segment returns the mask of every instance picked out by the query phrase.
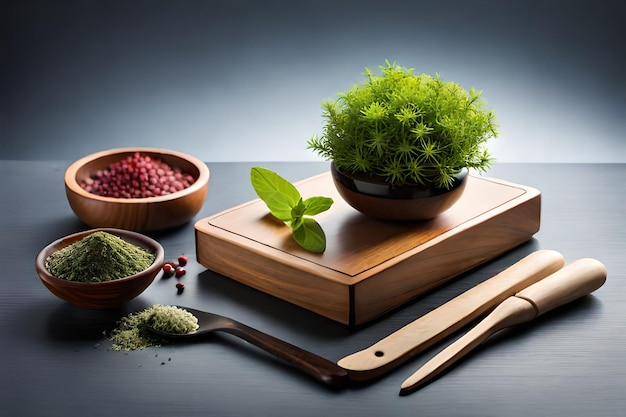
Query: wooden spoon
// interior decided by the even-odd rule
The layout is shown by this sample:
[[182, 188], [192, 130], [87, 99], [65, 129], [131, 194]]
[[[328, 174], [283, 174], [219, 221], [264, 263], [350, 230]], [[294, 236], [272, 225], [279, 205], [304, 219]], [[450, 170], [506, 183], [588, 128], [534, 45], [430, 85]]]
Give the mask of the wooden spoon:
[[215, 314], [186, 307], [179, 307], [194, 315], [198, 320], [199, 327], [196, 331], [184, 334], [176, 333], [166, 333], [150, 327], [151, 331], [166, 337], [178, 339], [189, 339], [218, 331], [222, 331], [238, 337], [260, 348], [273, 355], [286, 361], [315, 379], [331, 387], [340, 388], [347, 386], [349, 382], [347, 371], [331, 361], [265, 333], [229, 318]]

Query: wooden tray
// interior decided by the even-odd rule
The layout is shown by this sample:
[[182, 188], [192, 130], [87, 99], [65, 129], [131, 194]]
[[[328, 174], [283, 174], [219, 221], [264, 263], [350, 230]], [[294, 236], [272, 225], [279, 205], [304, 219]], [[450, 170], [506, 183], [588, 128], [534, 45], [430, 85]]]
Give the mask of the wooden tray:
[[288, 227], [270, 215], [264, 203], [257, 199], [200, 220], [195, 224], [197, 259], [206, 268], [336, 321], [349, 325], [358, 325], [376, 318], [388, 311], [476, 266], [493, 258], [530, 239], [540, 228], [541, 196], [539, 190], [491, 178], [470, 176], [463, 196], [452, 208], [433, 220], [410, 223], [389, 223], [368, 218], [347, 205], [336, 191], [329, 172], [295, 183], [304, 198], [319, 195], [333, 197], [334, 203], [330, 210], [315, 217], [326, 233], [327, 247], [323, 255], [307, 252], [294, 243]]

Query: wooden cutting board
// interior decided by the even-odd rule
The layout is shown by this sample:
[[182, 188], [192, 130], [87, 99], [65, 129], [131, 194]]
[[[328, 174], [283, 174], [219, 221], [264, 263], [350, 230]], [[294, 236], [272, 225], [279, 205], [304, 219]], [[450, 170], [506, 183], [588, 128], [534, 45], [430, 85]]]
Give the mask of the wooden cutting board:
[[262, 291], [347, 325], [358, 325], [377, 318], [386, 312], [482, 263], [491, 259], [530, 239], [540, 228], [541, 195], [538, 190], [496, 179], [470, 175], [463, 196], [451, 209], [433, 220], [407, 223], [384, 222], [366, 217], [344, 202], [335, 189], [329, 172], [295, 183], [303, 198], [320, 195], [334, 198], [334, 203], [330, 210], [315, 217], [326, 233], [328, 247], [322, 255], [303, 250], [292, 240], [290, 228], [270, 215], [263, 201], [254, 200], [200, 220], [195, 224], [197, 260], [207, 268]]

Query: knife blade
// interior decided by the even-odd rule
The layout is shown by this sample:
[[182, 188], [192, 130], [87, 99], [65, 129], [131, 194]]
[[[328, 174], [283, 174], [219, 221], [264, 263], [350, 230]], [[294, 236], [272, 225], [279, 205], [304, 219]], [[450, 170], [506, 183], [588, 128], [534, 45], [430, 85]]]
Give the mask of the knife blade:
[[337, 364], [347, 370], [351, 381], [368, 381], [380, 377], [429, 347], [481, 317], [507, 298], [559, 270], [564, 264], [564, 257], [554, 250], [537, 250], [493, 277], [481, 283], [403, 327], [367, 348], [349, 355], [339, 360]]
[[400, 394], [405, 395], [415, 391], [429, 382], [434, 378], [459, 360], [493, 334], [507, 327], [530, 321], [549, 311], [595, 291], [605, 283], [608, 269], [600, 262], [590, 258], [584, 258], [576, 261], [551, 275], [508, 298], [496, 307], [489, 315], [473, 328], [430, 360], [402, 383]]

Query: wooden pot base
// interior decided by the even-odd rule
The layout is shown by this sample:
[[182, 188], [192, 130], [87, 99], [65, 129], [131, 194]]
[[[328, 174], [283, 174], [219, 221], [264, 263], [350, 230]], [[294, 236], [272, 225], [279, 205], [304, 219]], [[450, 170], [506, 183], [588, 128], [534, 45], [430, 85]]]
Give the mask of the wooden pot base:
[[528, 240], [540, 229], [541, 194], [536, 189], [491, 178], [468, 176], [466, 188], [461, 198], [452, 208], [435, 218], [427, 221], [396, 223], [372, 219], [360, 213], [343, 201], [333, 184], [330, 172], [303, 180], [295, 184], [303, 197], [326, 196], [335, 199], [331, 209], [315, 217], [326, 233], [327, 247], [322, 255], [303, 250], [292, 240], [290, 228], [271, 216], [262, 200], [254, 200], [197, 221], [195, 225], [197, 260], [206, 268], [346, 325], [358, 325], [372, 320], [415, 297], [444, 283], [464, 272], [499, 255]]

